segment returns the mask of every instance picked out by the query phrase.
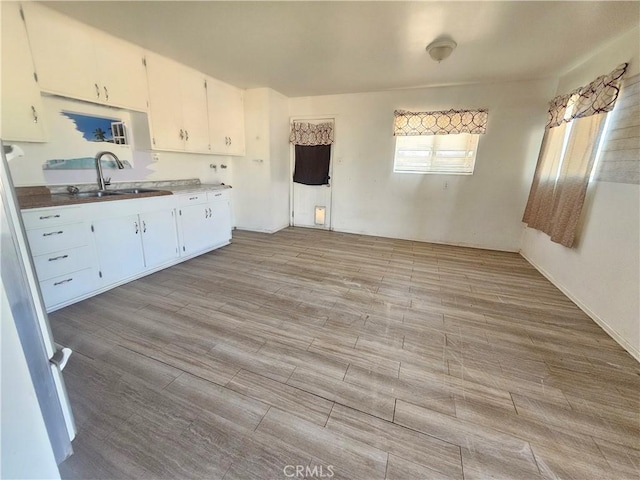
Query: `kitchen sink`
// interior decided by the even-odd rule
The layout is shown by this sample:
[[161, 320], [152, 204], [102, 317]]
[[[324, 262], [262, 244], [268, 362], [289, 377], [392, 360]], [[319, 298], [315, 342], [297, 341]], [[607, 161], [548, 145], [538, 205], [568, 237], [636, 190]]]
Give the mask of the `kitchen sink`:
[[97, 198], [116, 195], [121, 195], [122, 193], [114, 191], [98, 190], [100, 191], [91, 191], [74, 193], [72, 197], [81, 198]]
[[130, 189], [119, 189], [111, 191], [114, 192], [118, 194], [137, 194], [148, 193], [157, 192], [161, 190], [152, 189], [138, 188], [132, 188]]

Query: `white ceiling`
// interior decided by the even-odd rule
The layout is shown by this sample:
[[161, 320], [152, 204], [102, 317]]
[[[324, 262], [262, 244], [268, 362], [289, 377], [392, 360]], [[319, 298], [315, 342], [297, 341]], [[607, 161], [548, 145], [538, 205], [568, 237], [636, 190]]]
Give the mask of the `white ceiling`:
[[[151, 50], [172, 58], [222, 80], [243, 88], [268, 86], [290, 97], [323, 94], [372, 91], [420, 86], [530, 79], [557, 75], [578, 62], [598, 47], [640, 23], [640, 2], [590, 1], [487, 1], [359, 2], [129, 1], [45, 2], [61, 12]], [[449, 59], [439, 64], [429, 58], [424, 47], [440, 35], [450, 35], [459, 45]]]

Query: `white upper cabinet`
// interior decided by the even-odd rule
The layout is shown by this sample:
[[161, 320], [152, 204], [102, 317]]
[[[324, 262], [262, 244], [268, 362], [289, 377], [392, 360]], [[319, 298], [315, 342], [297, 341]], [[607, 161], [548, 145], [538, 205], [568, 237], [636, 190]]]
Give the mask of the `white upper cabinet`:
[[144, 51], [140, 48], [96, 30], [93, 34], [95, 57], [97, 65], [98, 78], [102, 89], [102, 100], [105, 104], [142, 111], [146, 111], [148, 106], [148, 99], [147, 82], [144, 61]]
[[244, 104], [243, 91], [233, 86], [212, 78], [207, 78], [207, 99], [209, 115], [209, 132], [211, 148], [211, 153], [230, 155], [245, 155], [244, 122]]
[[182, 118], [182, 102], [180, 92], [181, 79], [180, 75], [179, 64], [164, 57], [149, 53], [146, 57], [146, 64], [149, 98], [149, 118], [153, 149], [164, 150], [184, 150], [184, 132]]
[[208, 152], [209, 146], [209, 136], [208, 121], [207, 102], [205, 80], [205, 76], [199, 72], [189, 69], [183, 67], [181, 78], [182, 109], [183, 113], [183, 122], [185, 133], [185, 150], [196, 152]]
[[46, 134], [43, 122], [43, 111], [40, 91], [34, 75], [34, 70], [30, 52], [26, 29], [22, 19], [19, 4], [15, 2], [2, 2], [0, 6], [2, 10], [1, 21], [1, 57], [2, 61], [1, 76], [2, 93], [1, 106], [0, 138], [13, 141], [46, 142]]
[[149, 96], [150, 124], [152, 135], [152, 144], [154, 149], [207, 153], [209, 144], [208, 119], [205, 82], [204, 75], [169, 59], [150, 53], [146, 59]]
[[146, 80], [141, 49], [67, 17], [41, 5], [28, 2], [23, 5], [28, 35], [39, 84], [41, 91], [102, 104], [145, 111], [147, 107]]

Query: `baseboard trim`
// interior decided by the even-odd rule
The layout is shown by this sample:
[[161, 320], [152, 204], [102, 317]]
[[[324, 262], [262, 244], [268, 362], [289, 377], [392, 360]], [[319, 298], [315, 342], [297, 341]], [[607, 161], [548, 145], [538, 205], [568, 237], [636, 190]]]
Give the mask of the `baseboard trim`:
[[527, 256], [524, 252], [520, 251], [520, 255], [555, 286], [561, 291], [598, 325], [614, 340], [624, 349], [640, 363], [640, 349], [636, 348], [632, 345], [604, 320], [601, 318], [557, 280], [547, 271]]
[[484, 245], [462, 242], [450, 242], [435, 240], [430, 240], [421, 238], [401, 237], [393, 237], [385, 235], [365, 232], [355, 230], [332, 228], [332, 231], [339, 233], [343, 233], [366, 236], [385, 238], [418, 242], [425, 243], [430, 243], [438, 245], [454, 246], [467, 248], [471, 248], [483, 250], [503, 252], [514, 253], [519, 253], [519, 248], [504, 246], [494, 246]]

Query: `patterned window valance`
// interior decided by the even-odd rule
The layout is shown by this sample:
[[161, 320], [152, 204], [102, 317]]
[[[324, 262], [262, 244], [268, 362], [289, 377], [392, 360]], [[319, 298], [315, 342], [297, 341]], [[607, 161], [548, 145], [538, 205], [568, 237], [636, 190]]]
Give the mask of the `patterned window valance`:
[[461, 133], [484, 134], [486, 131], [486, 126], [488, 118], [488, 110], [484, 109], [470, 110], [452, 110], [445, 111], [411, 112], [397, 109], [394, 113], [394, 136], [435, 135], [457, 134]]
[[293, 122], [290, 135], [290, 143], [297, 145], [309, 146], [324, 145], [329, 145], [333, 143], [334, 139], [333, 123], [329, 122], [326, 123], [314, 124], [306, 122]]
[[558, 96], [551, 101], [549, 105], [547, 128], [553, 128], [577, 118], [581, 118], [613, 110], [620, 90], [620, 81], [626, 70], [628, 63], [623, 63], [607, 75], [600, 76], [587, 85], [577, 89], [568, 94]]

